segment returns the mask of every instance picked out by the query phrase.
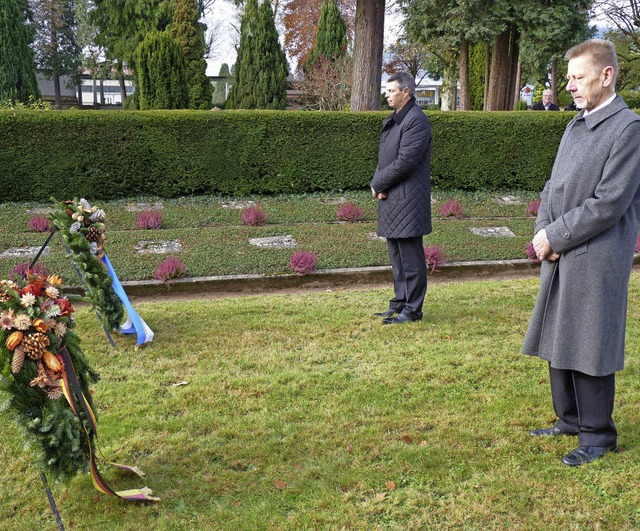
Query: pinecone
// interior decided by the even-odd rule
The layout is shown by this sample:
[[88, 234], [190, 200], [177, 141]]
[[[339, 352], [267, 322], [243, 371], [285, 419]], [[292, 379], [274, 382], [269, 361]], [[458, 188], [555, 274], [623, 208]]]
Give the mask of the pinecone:
[[101, 232], [96, 228], [92, 226], [88, 230], [88, 231], [86, 235], [86, 239], [91, 242], [100, 243], [102, 236]]
[[25, 351], [22, 346], [18, 346], [14, 351], [11, 365], [12, 373], [15, 374], [19, 373], [23, 365], [25, 357]]
[[42, 357], [44, 352], [50, 344], [49, 338], [44, 334], [37, 332], [25, 336], [22, 342], [22, 345], [27, 355], [34, 360], [38, 360]]

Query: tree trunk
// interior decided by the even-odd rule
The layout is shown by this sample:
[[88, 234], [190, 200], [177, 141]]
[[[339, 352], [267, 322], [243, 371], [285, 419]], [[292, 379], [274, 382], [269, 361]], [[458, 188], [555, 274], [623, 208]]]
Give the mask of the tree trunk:
[[97, 99], [97, 88], [95, 72], [92, 77], [93, 89], [93, 108], [95, 109], [99, 108], [99, 105]]
[[105, 101], [104, 82], [103, 77], [101, 77], [100, 80], [100, 103], [101, 105], [105, 105]]
[[456, 106], [456, 97], [458, 70], [456, 63], [445, 67], [443, 73], [441, 91], [441, 111], [448, 111], [455, 110]]
[[516, 91], [513, 103], [513, 108], [515, 109], [520, 100], [521, 87], [522, 81], [522, 62], [518, 60], [517, 65], [517, 70], [516, 79], [515, 83]]
[[514, 110], [514, 102], [519, 89], [517, 82], [517, 76], [519, 61], [519, 43], [520, 33], [516, 25], [512, 23], [510, 35], [509, 62], [509, 68], [508, 89], [504, 104], [504, 110]]
[[460, 71], [459, 75], [460, 83], [460, 110], [467, 111], [471, 109], [470, 85], [469, 72], [469, 43], [467, 39], [463, 37], [461, 40], [460, 49]]
[[385, 5], [384, 0], [357, 0], [356, 6], [355, 27], [354, 57], [353, 78], [351, 100], [351, 111], [380, 110], [380, 105], [384, 23], [384, 13]]
[[485, 43], [486, 51], [485, 71], [484, 80], [484, 87], [483, 106], [483, 110], [488, 110], [488, 101], [489, 83], [491, 60], [491, 47], [490, 43]]
[[117, 75], [119, 83], [120, 89], [121, 103], [124, 109], [125, 101], [127, 97], [125, 81], [125, 78], [123, 70], [123, 65], [122, 60], [118, 60], [117, 65]]
[[78, 95], [77, 98], [77, 102], [79, 106], [80, 109], [82, 109], [83, 101], [82, 85], [82, 81], [80, 81], [77, 86]]
[[504, 110], [511, 110], [515, 97], [516, 89], [515, 82], [519, 52], [519, 32], [513, 23], [509, 28], [494, 38], [490, 77], [489, 82], [488, 105], [487, 110], [491, 111]]
[[551, 89], [553, 92], [553, 102], [556, 103], [557, 101], [557, 60], [558, 59], [554, 58], [551, 63]]
[[60, 74], [56, 72], [54, 72], [52, 77], [53, 81], [54, 87], [55, 106], [59, 109], [63, 108], [62, 107], [61, 95]]

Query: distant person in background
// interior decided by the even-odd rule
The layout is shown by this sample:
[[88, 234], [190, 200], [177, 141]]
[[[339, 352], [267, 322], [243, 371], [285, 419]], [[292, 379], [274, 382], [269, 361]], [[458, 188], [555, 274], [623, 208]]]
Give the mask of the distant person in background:
[[536, 110], [558, 111], [560, 110], [558, 106], [553, 102], [553, 91], [549, 89], [543, 90], [542, 102], [535, 103], [531, 109]]

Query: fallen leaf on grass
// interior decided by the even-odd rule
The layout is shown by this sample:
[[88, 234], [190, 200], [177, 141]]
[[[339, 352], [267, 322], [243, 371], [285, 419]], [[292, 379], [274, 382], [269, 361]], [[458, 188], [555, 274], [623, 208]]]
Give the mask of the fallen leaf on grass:
[[286, 488], [287, 487], [287, 483], [285, 481], [281, 480], [276, 480], [274, 483], [275, 488], [279, 490], [282, 490]]
[[184, 381], [180, 382], [178, 382], [171, 384], [172, 387], [185, 386], [189, 384], [188, 382]]
[[383, 492], [376, 494], [376, 498], [381, 501], [386, 499], [388, 492], [384, 491], [386, 492]]
[[386, 483], [386, 487], [388, 490], [389, 491], [393, 490], [397, 487], [396, 486], [395, 482], [391, 481], [387, 481]]
[[406, 443], [408, 444], [413, 443], [413, 439], [409, 436], [407, 435], [403, 435], [401, 439]]
[[231, 506], [236, 507], [238, 507], [242, 504], [238, 501], [232, 501], [231, 504]]

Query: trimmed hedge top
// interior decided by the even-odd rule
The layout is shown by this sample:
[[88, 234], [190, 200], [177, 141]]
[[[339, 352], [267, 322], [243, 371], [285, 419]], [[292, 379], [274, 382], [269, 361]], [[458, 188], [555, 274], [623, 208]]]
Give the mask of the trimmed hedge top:
[[[357, 113], [274, 111], [159, 111], [117, 112], [67, 111], [62, 112], [2, 111], [0, 115], [0, 169], [3, 184], [0, 202], [33, 200], [46, 201], [52, 196], [61, 197], [84, 196], [95, 200], [145, 194], [167, 197], [201, 193], [231, 195], [294, 193], [367, 188], [375, 168], [382, 120], [389, 116], [388, 112]], [[574, 113], [510, 112], [435, 112], [428, 112], [433, 132], [432, 183], [442, 189], [486, 190], [507, 189], [540, 190], [549, 176], [557, 147], [566, 125]]]

